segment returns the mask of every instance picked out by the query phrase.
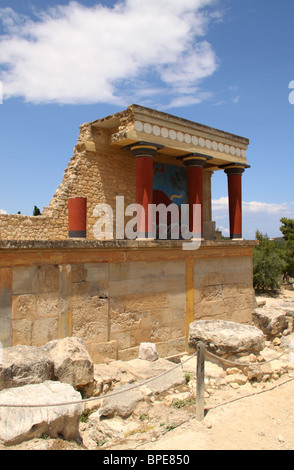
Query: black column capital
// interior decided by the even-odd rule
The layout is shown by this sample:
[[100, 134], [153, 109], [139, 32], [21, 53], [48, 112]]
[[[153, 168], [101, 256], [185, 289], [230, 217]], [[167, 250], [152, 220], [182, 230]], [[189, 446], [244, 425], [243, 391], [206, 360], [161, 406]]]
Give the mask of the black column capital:
[[183, 161], [184, 165], [187, 167], [198, 167], [203, 168], [208, 160], [210, 160], [214, 157], [198, 153], [191, 153], [189, 154], [177, 157], [177, 159]]
[[130, 150], [134, 157], [148, 157], [152, 158], [157, 152], [159, 150], [165, 147], [162, 145], [150, 142], [143, 141], [139, 141], [128, 145], [124, 147], [123, 148], [123, 149]]
[[220, 166], [218, 167], [224, 169], [224, 172], [228, 175], [242, 175], [246, 169], [250, 168], [250, 166], [249, 165], [235, 162], [235, 163], [228, 164]]

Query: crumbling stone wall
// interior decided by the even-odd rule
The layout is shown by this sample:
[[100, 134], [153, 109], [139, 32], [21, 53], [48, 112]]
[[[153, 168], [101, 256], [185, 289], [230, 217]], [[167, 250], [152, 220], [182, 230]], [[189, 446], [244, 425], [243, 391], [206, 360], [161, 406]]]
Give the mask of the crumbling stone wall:
[[60, 222], [52, 217], [44, 216], [31, 216], [8, 214], [2, 214], [0, 217], [0, 240], [33, 240], [37, 239], [41, 240], [54, 239], [58, 240], [63, 238], [63, 231]]
[[135, 165], [133, 157], [126, 152], [122, 151], [115, 147], [109, 147], [109, 135], [107, 131], [93, 128], [90, 124], [84, 124], [80, 129], [80, 135], [72, 157], [64, 173], [62, 182], [56, 191], [48, 206], [43, 209], [41, 216], [8, 215], [0, 215], [0, 240], [63, 240], [68, 238], [68, 198], [78, 196], [87, 197], [87, 239], [94, 240], [93, 226], [97, 220], [93, 215], [94, 207], [100, 203], [110, 204], [114, 212], [114, 224], [115, 222], [115, 210], [116, 196], [124, 196], [126, 205], [136, 202], [135, 183]]

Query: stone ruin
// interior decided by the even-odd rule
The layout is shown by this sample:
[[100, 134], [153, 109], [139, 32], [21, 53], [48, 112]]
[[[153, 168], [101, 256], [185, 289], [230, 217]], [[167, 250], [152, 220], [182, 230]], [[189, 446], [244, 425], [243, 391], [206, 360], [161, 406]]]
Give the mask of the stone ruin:
[[[196, 378], [197, 356], [182, 355], [167, 359], [160, 358], [154, 343], [141, 343], [138, 358], [127, 361], [106, 360], [105, 364], [94, 364], [80, 338], [71, 337], [49, 342], [42, 347], [26, 346], [16, 346], [3, 350], [3, 362], [0, 371], [0, 404], [7, 404], [5, 408], [0, 408], [0, 443], [10, 446], [47, 435], [53, 438], [60, 437], [82, 443], [87, 449], [97, 449], [97, 441], [102, 442], [119, 439], [136, 429], [136, 415], [138, 418], [138, 408], [148, 403], [150, 408], [157, 397], [163, 396], [161, 412], [167, 413], [173, 403], [183, 397], [182, 401], [196, 394]], [[294, 338], [293, 329], [280, 329], [276, 336], [272, 335], [268, 336], [257, 326], [240, 324], [218, 320], [212, 321], [199, 320], [190, 324], [189, 335], [189, 344], [194, 350], [200, 341], [205, 344], [208, 355], [205, 362], [205, 391], [207, 398], [219, 388], [228, 386], [235, 389], [251, 383], [277, 379], [284, 374], [294, 374]], [[12, 404], [26, 405], [30, 403], [39, 404], [53, 404], [49, 407], [21, 408], [9, 408]], [[80, 417], [85, 412], [89, 415], [87, 424], [80, 424]], [[191, 391], [180, 394], [176, 389], [183, 386]], [[280, 351], [284, 351], [284, 359], [279, 359]], [[63, 406], [52, 406], [57, 403], [70, 403]], [[292, 318], [288, 309], [286, 319]], [[187, 384], [187, 376], [193, 377]], [[290, 327], [287, 321], [284, 326]]]

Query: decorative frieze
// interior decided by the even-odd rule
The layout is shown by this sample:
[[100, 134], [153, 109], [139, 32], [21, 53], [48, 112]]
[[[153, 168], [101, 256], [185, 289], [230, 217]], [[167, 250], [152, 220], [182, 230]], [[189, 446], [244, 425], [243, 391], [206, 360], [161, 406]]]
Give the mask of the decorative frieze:
[[246, 159], [246, 150], [243, 148], [231, 145], [225, 144], [222, 142], [214, 140], [197, 135], [189, 133], [185, 133], [181, 131], [177, 131], [174, 129], [162, 126], [156, 125], [158, 124], [153, 125], [147, 122], [136, 120], [134, 124], [134, 128], [136, 132], [140, 133], [144, 133], [151, 136], [160, 137], [172, 141], [176, 141], [180, 143], [183, 143], [204, 149], [211, 150], [233, 156], [241, 157]]

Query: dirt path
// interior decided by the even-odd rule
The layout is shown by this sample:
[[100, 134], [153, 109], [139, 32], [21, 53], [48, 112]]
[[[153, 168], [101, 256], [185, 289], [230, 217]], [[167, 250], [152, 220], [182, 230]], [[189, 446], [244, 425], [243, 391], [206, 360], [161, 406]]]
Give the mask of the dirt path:
[[[199, 423], [194, 419], [171, 431], [155, 442], [146, 444], [138, 449], [147, 450], [294, 450], [294, 380], [291, 381], [271, 390], [216, 407], [208, 412], [203, 422]], [[286, 382], [285, 378], [278, 383]]]

